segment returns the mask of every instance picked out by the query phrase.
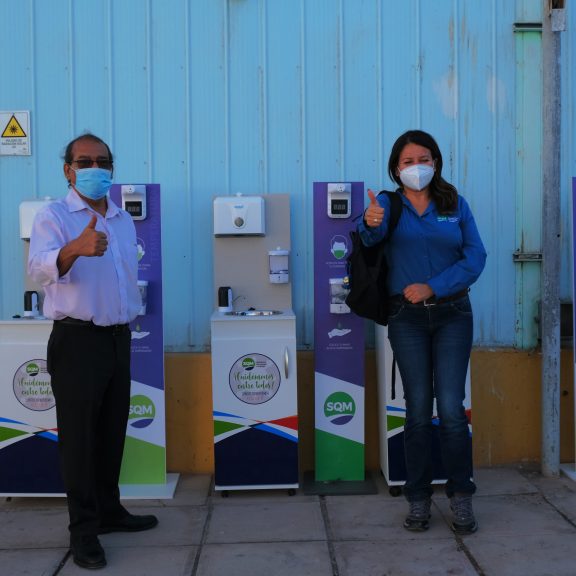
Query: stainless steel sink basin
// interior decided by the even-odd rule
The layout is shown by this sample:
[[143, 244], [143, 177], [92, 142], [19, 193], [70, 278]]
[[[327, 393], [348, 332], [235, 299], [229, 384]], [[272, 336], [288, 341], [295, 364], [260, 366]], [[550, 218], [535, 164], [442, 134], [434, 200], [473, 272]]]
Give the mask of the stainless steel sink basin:
[[242, 311], [236, 311], [226, 312], [225, 315], [236, 316], [267, 316], [278, 315], [282, 314], [282, 311], [276, 310], [246, 310]]

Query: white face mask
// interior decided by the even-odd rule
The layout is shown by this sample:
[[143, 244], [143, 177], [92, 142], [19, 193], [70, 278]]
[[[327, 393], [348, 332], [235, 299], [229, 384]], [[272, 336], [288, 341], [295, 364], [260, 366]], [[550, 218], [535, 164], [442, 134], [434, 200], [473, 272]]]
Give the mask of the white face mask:
[[402, 183], [408, 188], [415, 190], [421, 190], [427, 187], [433, 178], [434, 173], [434, 169], [431, 165], [419, 164], [410, 166], [399, 172], [399, 176]]

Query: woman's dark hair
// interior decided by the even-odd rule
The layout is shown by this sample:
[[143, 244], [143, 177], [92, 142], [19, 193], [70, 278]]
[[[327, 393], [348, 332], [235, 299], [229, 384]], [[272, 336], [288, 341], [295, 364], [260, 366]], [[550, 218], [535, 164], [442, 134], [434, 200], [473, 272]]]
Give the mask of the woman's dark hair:
[[394, 144], [391, 151], [388, 164], [388, 173], [391, 179], [395, 181], [400, 187], [404, 187], [398, 173], [398, 167], [400, 155], [402, 151], [407, 144], [416, 144], [430, 150], [435, 166], [435, 172], [429, 186], [430, 194], [435, 203], [439, 213], [444, 214], [454, 212], [457, 208], [458, 202], [457, 198], [458, 194], [456, 188], [444, 179], [441, 174], [443, 165], [442, 155], [438, 145], [433, 137], [429, 134], [420, 130], [410, 130], [401, 135]]
[[65, 149], [63, 158], [64, 162], [68, 164], [73, 161], [73, 148], [76, 143], [83, 140], [88, 140], [99, 143], [104, 145], [108, 152], [109, 158], [113, 163], [113, 156], [111, 151], [108, 145], [100, 138], [91, 133], [88, 132], [81, 135], [69, 142]]

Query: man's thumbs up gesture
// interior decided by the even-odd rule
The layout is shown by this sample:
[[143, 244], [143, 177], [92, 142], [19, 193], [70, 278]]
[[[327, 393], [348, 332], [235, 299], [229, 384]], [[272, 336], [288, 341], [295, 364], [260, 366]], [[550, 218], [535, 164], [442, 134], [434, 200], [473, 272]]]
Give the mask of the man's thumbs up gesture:
[[93, 214], [88, 224], [77, 239], [77, 251], [79, 256], [101, 256], [106, 252], [108, 243], [106, 233], [96, 230], [97, 217]]
[[96, 230], [97, 216], [92, 214], [89, 222], [79, 236], [64, 246], [60, 251], [57, 258], [57, 265], [60, 276], [62, 276], [68, 272], [78, 257], [83, 256], [90, 257], [101, 256], [107, 251], [108, 241], [106, 233]]

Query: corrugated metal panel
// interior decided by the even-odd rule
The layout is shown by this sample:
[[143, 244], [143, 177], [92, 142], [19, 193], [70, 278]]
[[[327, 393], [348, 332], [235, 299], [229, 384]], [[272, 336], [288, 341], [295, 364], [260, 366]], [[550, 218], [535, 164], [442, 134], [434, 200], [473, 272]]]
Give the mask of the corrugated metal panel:
[[529, 255], [542, 255], [542, 154], [543, 128], [541, 120], [542, 100], [542, 66], [540, 65], [542, 53], [541, 30], [534, 30], [519, 23], [517, 27], [516, 40], [517, 70], [516, 111], [517, 109], [516, 180], [515, 200], [516, 208], [516, 248], [519, 257], [516, 266], [516, 341], [518, 346], [528, 348], [537, 345], [538, 331], [534, 320], [538, 315], [538, 303], [540, 292], [541, 261], [528, 259]]
[[[17, 216], [19, 203], [26, 198], [65, 193], [60, 156], [66, 141], [88, 129], [108, 140], [116, 156], [117, 182], [159, 182], [162, 186], [166, 340], [169, 350], [203, 350], [210, 344], [209, 318], [213, 305], [211, 233], [211, 201], [214, 194], [289, 192], [292, 206], [294, 305], [298, 320], [298, 344], [313, 346], [312, 183], [319, 180], [362, 180], [372, 188], [390, 187], [385, 168], [392, 141], [404, 130], [418, 126], [435, 134], [445, 157], [445, 174], [471, 202], [489, 253], [487, 269], [471, 294], [477, 312], [476, 343], [483, 345], [515, 345], [518, 331], [533, 330], [533, 324], [517, 306], [517, 279], [512, 257], [520, 238], [538, 243], [533, 225], [518, 229], [518, 202], [532, 210], [529, 222], [537, 218], [533, 192], [519, 190], [518, 155], [533, 141], [518, 92], [517, 68], [538, 67], [532, 56], [518, 65], [513, 22], [540, 17], [541, 1], [408, 0], [401, 2], [386, 0], [102, 0], [3, 0], [0, 4], [0, 20], [6, 24], [0, 37], [0, 110], [31, 109], [33, 156], [0, 159], [0, 316], [7, 317], [20, 310], [24, 282]], [[568, 102], [574, 91], [572, 28], [575, 20], [570, 12], [565, 41], [564, 90]], [[572, 127], [567, 126], [563, 139], [566, 173], [576, 173]], [[562, 293], [570, 294], [569, 243], [566, 239]], [[564, 206], [569, 204], [569, 174], [564, 179]], [[565, 106], [566, 126], [574, 119], [571, 107]], [[564, 228], [569, 230], [568, 211]]]

